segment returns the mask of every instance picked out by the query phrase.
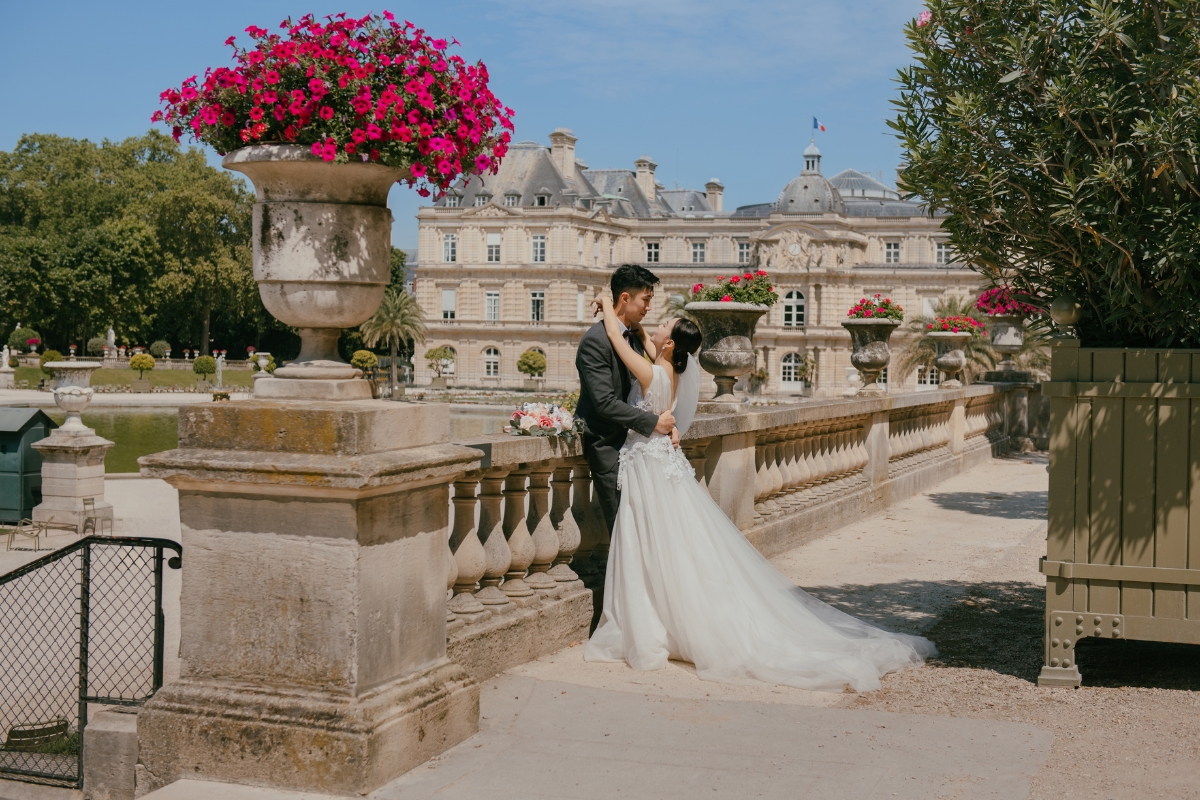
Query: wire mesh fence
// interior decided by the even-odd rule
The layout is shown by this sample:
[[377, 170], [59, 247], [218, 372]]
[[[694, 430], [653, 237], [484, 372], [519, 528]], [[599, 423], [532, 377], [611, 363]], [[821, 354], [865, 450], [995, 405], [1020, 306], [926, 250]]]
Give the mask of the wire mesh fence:
[[[89, 537], [0, 577], [0, 738], [0, 777], [67, 786], [80, 785], [83, 738], [89, 703], [135, 705], [145, 702], [162, 685], [163, 649], [162, 576], [164, 565], [179, 569], [181, 546], [162, 539]], [[176, 554], [164, 563], [165, 549]]]

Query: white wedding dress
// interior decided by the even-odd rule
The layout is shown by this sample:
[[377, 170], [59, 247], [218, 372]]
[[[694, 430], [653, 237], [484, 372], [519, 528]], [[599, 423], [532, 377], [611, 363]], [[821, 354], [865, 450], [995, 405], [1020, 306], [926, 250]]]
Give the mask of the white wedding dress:
[[[841, 691], [848, 685], [859, 692], [877, 689], [884, 673], [919, 665], [937, 649], [924, 638], [885, 631], [835, 609], [791, 584], [751, 545], [697, 481], [685, 456], [664, 436], [645, 437], [631, 430], [620, 454], [619, 485], [623, 491], [610, 546], [601, 619], [585, 650], [585, 660], [621, 662], [640, 670], [663, 669], [671, 658], [691, 662], [702, 679], [734, 683], [759, 681], [814, 690]], [[629, 403], [658, 414], [671, 406], [671, 384], [666, 370], [655, 364], [652, 382], [645, 398], [635, 383]], [[677, 418], [694, 414], [694, 397], [691, 410], [676, 409]], [[693, 358], [688, 370], [699, 370]]]

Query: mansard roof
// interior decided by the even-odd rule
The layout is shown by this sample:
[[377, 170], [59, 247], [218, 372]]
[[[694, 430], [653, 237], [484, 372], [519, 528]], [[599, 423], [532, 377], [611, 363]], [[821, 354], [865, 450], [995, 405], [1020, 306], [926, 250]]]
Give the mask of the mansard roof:
[[671, 189], [669, 190], [660, 190], [658, 194], [674, 213], [682, 215], [715, 214], [707, 199], [706, 193], [688, 189]]
[[868, 197], [880, 199], [900, 199], [898, 192], [866, 173], [851, 169], [847, 169], [828, 179], [838, 190], [845, 201], [858, 197]]

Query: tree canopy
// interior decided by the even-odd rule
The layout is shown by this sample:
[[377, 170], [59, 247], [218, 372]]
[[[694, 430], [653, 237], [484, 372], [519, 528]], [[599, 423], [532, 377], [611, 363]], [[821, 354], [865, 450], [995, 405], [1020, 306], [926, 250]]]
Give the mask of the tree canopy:
[[1195, 299], [1200, 288], [1200, 85], [1200, 3], [1168, 0], [928, 0], [928, 10], [906, 27], [915, 63], [899, 72], [898, 118], [891, 122], [907, 151], [899, 186], [949, 214], [945, 224], [960, 258], [998, 284], [1010, 284], [1043, 306], [1060, 294], [1074, 294], [1085, 308], [1078, 332], [1088, 346], [1200, 346], [1200, 314]]
[[0, 330], [10, 330], [18, 322], [37, 326], [49, 344], [61, 348], [103, 334], [110, 325], [129, 344], [160, 338], [206, 353], [210, 343], [234, 351], [248, 344], [259, 345], [264, 333], [292, 336], [263, 309], [251, 271], [251, 208], [254, 198], [238, 178], [208, 165], [201, 150], [184, 150], [169, 137], [153, 131], [143, 136], [102, 144], [45, 134], [24, 135], [11, 152], [0, 151]]

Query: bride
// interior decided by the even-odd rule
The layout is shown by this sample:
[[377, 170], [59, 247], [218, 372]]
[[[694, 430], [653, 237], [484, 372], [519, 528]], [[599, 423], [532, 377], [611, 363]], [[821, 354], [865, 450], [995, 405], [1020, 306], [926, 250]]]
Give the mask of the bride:
[[[937, 651], [925, 638], [887, 632], [830, 607], [790, 583], [752, 546], [695, 479], [689, 463], [666, 435], [646, 437], [631, 430], [620, 454], [618, 485], [622, 491], [609, 553], [601, 619], [585, 650], [586, 661], [624, 661], [638, 670], [662, 669], [670, 659], [690, 661], [701, 679], [737, 683], [761, 681], [813, 690], [841, 691], [848, 685], [859, 692], [877, 689], [883, 674], [919, 664]], [[641, 356], [625, 340], [610, 300], [605, 294], [594, 301], [615, 351], [636, 379], [628, 403], [657, 414], [672, 408], [682, 435], [696, 413], [700, 377], [696, 354], [702, 337], [694, 322], [672, 318], [658, 327], [652, 338], [640, 329], [647, 356]]]

